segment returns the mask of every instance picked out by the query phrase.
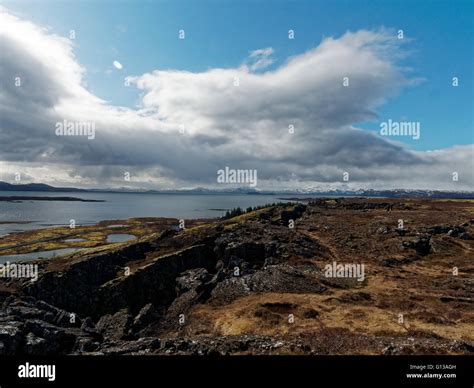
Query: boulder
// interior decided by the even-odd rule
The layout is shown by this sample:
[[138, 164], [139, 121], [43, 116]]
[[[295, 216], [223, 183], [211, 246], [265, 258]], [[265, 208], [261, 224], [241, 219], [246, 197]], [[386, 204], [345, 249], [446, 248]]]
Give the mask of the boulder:
[[107, 314], [101, 317], [98, 322], [96, 326], [100, 333], [102, 333], [107, 340], [117, 340], [130, 338], [132, 334], [133, 317], [128, 313], [126, 309], [122, 309], [114, 314]]
[[414, 239], [409, 241], [405, 241], [402, 243], [403, 247], [408, 248], [415, 249], [415, 250], [420, 256], [424, 256], [434, 251], [433, 241], [432, 240], [431, 236], [419, 236]]

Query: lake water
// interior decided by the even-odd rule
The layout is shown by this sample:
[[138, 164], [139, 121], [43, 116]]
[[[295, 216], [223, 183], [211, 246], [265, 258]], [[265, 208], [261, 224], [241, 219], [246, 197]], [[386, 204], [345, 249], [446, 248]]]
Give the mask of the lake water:
[[21, 254], [5, 255], [0, 255], [0, 264], [3, 264], [7, 262], [27, 261], [34, 260], [40, 258], [50, 258], [67, 254], [79, 251], [84, 248], [64, 248], [60, 249], [38, 252], [34, 252]]
[[107, 237], [107, 242], [111, 243], [126, 242], [134, 240], [136, 237], [136, 236], [129, 234], [109, 234]]
[[[65, 193], [0, 191], [0, 196], [67, 196], [88, 199], [105, 200], [105, 202], [36, 201], [10, 202], [0, 201], [0, 236], [13, 232], [56, 226], [69, 225], [70, 220], [74, 219], [77, 225], [88, 225], [97, 223], [104, 220], [126, 219], [136, 217], [171, 217], [179, 219], [212, 218], [223, 216], [226, 210], [238, 207], [244, 208], [276, 202], [284, 202], [280, 198], [285, 195], [244, 195], [240, 194], [210, 195], [182, 194], [149, 194], [127, 193], [85, 193], [77, 192]], [[303, 196], [289, 195], [303, 199], [311, 196]]]

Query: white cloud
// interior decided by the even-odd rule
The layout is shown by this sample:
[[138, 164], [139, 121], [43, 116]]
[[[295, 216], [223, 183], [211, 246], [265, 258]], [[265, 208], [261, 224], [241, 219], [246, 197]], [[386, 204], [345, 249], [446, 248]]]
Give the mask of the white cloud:
[[[0, 153], [1, 179], [10, 180], [18, 169], [24, 170], [31, 181], [94, 186], [121, 186], [124, 171], [130, 171], [137, 186], [158, 187], [203, 186], [216, 184], [216, 170], [225, 167], [258, 169], [259, 188], [330, 187], [352, 187], [473, 189], [472, 144], [431, 152], [417, 152], [355, 127], [354, 123], [377, 118], [376, 109], [389, 98], [413, 83], [395, 63], [402, 51], [397, 40], [384, 30], [347, 33], [338, 38], [326, 38], [318, 47], [291, 58], [276, 69], [268, 70], [273, 52], [271, 48], [252, 51], [246, 65], [226, 69], [215, 68], [202, 72], [159, 70], [128, 78], [143, 93], [140, 109], [133, 109], [110, 105], [89, 92], [83, 83], [84, 69], [76, 62], [71, 41], [11, 15], [4, 9], [0, 9], [0, 43], [3, 56], [0, 66]], [[54, 133], [54, 124], [61, 120], [95, 122], [96, 139], [57, 137]], [[454, 184], [451, 178], [452, 171], [459, 171], [460, 180]], [[350, 171], [350, 182], [342, 182], [343, 171]], [[343, 77], [350, 77], [350, 87], [343, 87]], [[20, 88], [14, 85], [17, 75], [23, 80]], [[295, 134], [288, 134], [288, 125], [294, 125]]]
[[250, 52], [249, 58], [252, 63], [249, 66], [250, 70], [254, 71], [258, 70], [263, 69], [269, 66], [273, 63], [273, 59], [270, 57], [273, 53], [273, 49], [270, 47], [267, 48], [254, 50]]

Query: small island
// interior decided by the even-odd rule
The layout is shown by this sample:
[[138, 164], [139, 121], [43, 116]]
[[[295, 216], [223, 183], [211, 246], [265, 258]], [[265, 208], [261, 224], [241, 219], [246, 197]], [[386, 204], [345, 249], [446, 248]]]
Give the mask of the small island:
[[74, 197], [59, 197], [37, 196], [0, 196], [0, 201], [16, 202], [27, 201], [68, 201], [91, 202], [105, 202], [105, 200], [86, 199]]

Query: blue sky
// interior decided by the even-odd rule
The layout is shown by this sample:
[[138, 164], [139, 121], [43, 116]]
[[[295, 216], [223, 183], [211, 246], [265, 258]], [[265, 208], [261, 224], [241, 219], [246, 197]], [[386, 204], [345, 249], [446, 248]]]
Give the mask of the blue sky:
[[[266, 47], [273, 47], [275, 60], [273, 67], [277, 67], [289, 57], [303, 52], [318, 45], [322, 38], [330, 36], [338, 37], [348, 30], [392, 28], [396, 31], [403, 29], [406, 38], [413, 39], [406, 46], [411, 54], [401, 63], [411, 69], [411, 75], [424, 79], [419, 85], [406, 89], [378, 109], [379, 118], [378, 122], [357, 123], [359, 127], [377, 131], [381, 120], [421, 121], [423, 137], [416, 141], [406, 138], [400, 139], [414, 149], [428, 150], [463, 144], [473, 144], [473, 1], [351, 1], [177, 1], [170, 2], [150, 1], [106, 1], [2, 2], [9, 10], [41, 25], [47, 25], [57, 34], [67, 36], [71, 29], [76, 30], [75, 51], [78, 62], [88, 70], [85, 77], [89, 90], [112, 104], [132, 107], [139, 103], [139, 93], [135, 88], [123, 88], [123, 76], [138, 75], [157, 69], [178, 69], [198, 72], [217, 67], [234, 67], [239, 65], [251, 50]], [[460, 85], [456, 89], [451, 86], [452, 76], [460, 77]], [[124, 67], [121, 71], [111, 68], [114, 60], [120, 61]], [[178, 29], [185, 29], [186, 40], [177, 40]], [[289, 40], [286, 33], [290, 28], [295, 30], [295, 40]]]
[[[258, 171], [259, 189], [325, 189], [393, 188], [474, 190], [473, 63], [473, 1], [382, 1], [378, 0], [322, 1], [54, 1], [0, 1], [0, 38], [2, 58], [0, 67], [0, 179], [9, 181], [21, 170], [26, 181], [81, 187], [175, 188], [220, 187], [215, 173], [225, 167]], [[419, 123], [422, 137], [380, 133], [382, 123], [390, 121]], [[65, 135], [55, 128], [71, 124], [75, 131]], [[89, 125], [93, 132], [80, 132], [84, 125]], [[344, 75], [350, 76], [350, 85], [343, 85]], [[294, 30], [295, 39], [288, 39], [288, 30]], [[179, 30], [184, 30], [186, 39], [179, 39]], [[453, 76], [459, 79], [459, 86], [453, 87]], [[70, 30], [75, 31], [75, 39], [70, 39]], [[403, 30], [403, 40], [396, 37]]]

